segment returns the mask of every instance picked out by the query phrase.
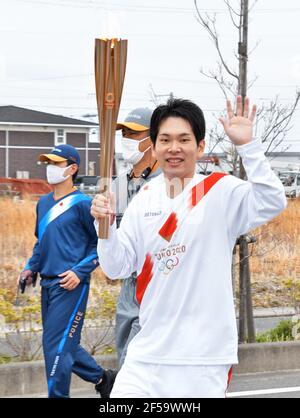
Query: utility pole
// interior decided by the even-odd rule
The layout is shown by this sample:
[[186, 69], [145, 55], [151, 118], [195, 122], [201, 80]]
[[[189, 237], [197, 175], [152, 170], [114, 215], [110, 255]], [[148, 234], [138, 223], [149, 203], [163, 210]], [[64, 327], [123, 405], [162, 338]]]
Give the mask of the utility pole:
[[244, 104], [244, 100], [247, 95], [247, 78], [248, 56], [248, 26], [249, 0], [241, 0], [241, 15], [242, 23], [240, 32], [240, 36], [238, 48], [239, 62], [239, 72], [238, 93], [243, 97], [243, 106]]
[[[239, 247], [239, 264], [240, 286], [239, 322], [239, 343], [250, 342], [255, 342], [255, 334], [252, 302], [251, 287], [249, 261], [249, 250], [248, 245], [252, 242], [252, 238], [247, 235], [239, 237], [238, 241]], [[239, 71], [238, 94], [242, 96], [242, 102], [244, 108], [244, 101], [247, 94], [247, 76], [248, 54], [248, 24], [249, 0], [241, 0], [241, 21], [240, 36], [238, 48], [239, 62]], [[239, 165], [240, 169], [239, 177], [242, 179], [246, 179], [246, 174], [240, 157]]]

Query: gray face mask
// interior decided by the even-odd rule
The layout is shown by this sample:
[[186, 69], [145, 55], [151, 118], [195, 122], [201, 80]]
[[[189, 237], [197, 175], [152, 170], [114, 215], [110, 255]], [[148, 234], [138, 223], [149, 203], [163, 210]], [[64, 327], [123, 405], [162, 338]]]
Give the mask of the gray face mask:
[[133, 165], [135, 165], [143, 159], [145, 152], [151, 147], [149, 146], [145, 151], [141, 152], [139, 149], [139, 144], [149, 138], [149, 136], [146, 137], [140, 140], [136, 140], [128, 138], [122, 138], [122, 152], [124, 160]]
[[66, 170], [68, 167], [59, 167], [55, 165], [51, 164], [48, 164], [47, 167], [46, 172], [47, 176], [47, 180], [49, 184], [58, 184], [64, 182], [68, 177], [69, 179], [70, 175], [64, 176], [64, 174]]

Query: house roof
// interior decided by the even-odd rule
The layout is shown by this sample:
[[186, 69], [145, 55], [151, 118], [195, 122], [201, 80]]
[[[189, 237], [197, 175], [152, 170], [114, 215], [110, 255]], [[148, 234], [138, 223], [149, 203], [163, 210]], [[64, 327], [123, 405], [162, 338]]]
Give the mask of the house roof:
[[20, 124], [41, 125], [67, 125], [87, 127], [97, 126], [97, 124], [68, 117], [38, 111], [15, 106], [9, 105], [11, 106], [0, 106], [0, 123]]

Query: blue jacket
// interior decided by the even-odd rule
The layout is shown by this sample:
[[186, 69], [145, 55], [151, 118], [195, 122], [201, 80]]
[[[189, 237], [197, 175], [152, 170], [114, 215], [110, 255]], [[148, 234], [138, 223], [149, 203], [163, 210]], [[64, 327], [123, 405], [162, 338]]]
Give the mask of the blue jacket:
[[94, 219], [90, 213], [91, 202], [91, 198], [77, 190], [58, 200], [54, 200], [53, 193], [47, 194], [40, 199], [37, 205], [37, 214], [35, 235], [37, 239], [32, 256], [28, 261], [25, 268], [46, 276], [55, 277], [68, 270], [74, 271], [81, 281], [86, 283], [89, 282], [91, 272], [98, 266], [97, 245], [98, 238], [93, 223]]

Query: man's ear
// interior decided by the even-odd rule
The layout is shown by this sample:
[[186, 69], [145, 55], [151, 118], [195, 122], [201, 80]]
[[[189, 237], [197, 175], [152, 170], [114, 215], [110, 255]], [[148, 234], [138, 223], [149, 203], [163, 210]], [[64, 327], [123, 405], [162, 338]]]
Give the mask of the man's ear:
[[200, 141], [197, 148], [198, 154], [198, 158], [202, 157], [203, 154], [205, 149], [205, 139], [204, 139], [200, 140]]
[[73, 174], [74, 174], [79, 171], [79, 166], [76, 164], [74, 164], [75, 168], [75, 170]]
[[75, 163], [70, 166], [68, 167], [71, 167], [70, 173], [72, 176], [79, 170], [79, 166]]
[[157, 160], [157, 154], [156, 156], [155, 146], [151, 140], [151, 145], [152, 157]]

